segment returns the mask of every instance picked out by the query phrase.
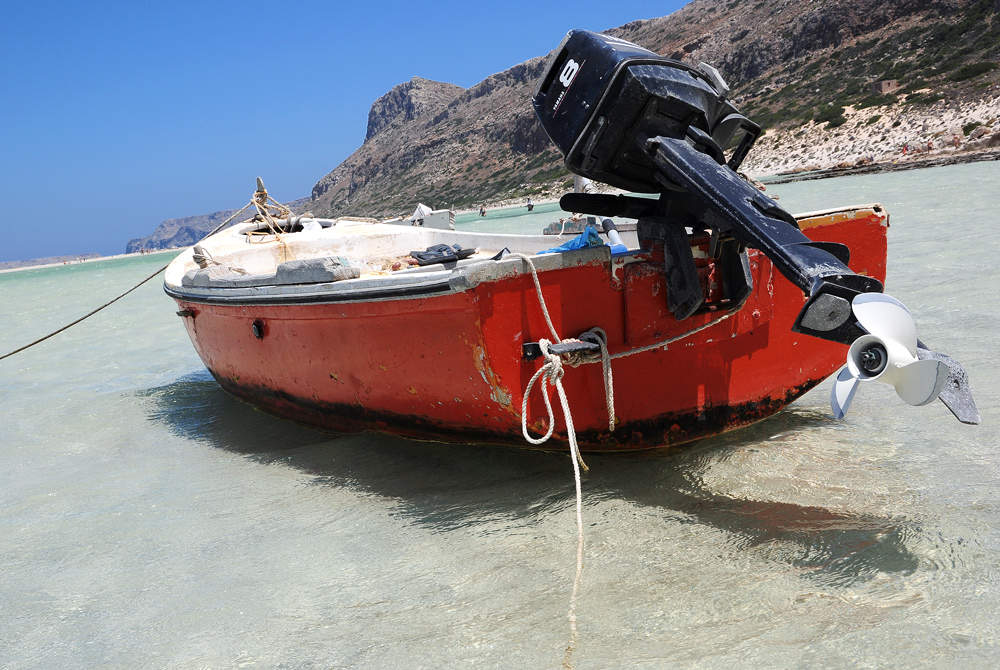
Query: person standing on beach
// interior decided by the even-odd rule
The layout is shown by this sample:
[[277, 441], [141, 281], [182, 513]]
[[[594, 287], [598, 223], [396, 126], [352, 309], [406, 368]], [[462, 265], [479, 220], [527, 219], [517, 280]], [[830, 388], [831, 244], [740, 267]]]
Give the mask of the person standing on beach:
[[533, 206], [534, 206], [530, 197], [527, 200], [527, 209], [529, 213], [533, 210]]

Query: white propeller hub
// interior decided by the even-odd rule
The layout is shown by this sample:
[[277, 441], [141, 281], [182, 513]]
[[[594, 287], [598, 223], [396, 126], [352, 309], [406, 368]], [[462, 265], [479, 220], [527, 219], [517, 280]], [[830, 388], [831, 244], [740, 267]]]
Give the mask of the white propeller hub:
[[864, 381], [879, 380], [891, 385], [895, 386], [901, 368], [917, 360], [916, 356], [910, 353], [906, 346], [894, 341], [881, 338], [874, 335], [866, 335], [857, 339], [851, 346], [848, 353], [847, 366], [853, 376], [857, 377]]

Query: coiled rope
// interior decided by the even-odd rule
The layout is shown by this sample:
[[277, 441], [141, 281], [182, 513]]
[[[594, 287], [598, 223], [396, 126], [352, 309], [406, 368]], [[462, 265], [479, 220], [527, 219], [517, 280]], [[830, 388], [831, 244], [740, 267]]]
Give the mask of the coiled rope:
[[[282, 262], [295, 259], [282, 235], [281, 228], [274, 219], [279, 218], [286, 218], [290, 232], [293, 221], [290, 209], [270, 197], [260, 178], [257, 179], [257, 190], [248, 206], [253, 205], [266, 224], [269, 232], [257, 231], [249, 231], [247, 240], [255, 244], [267, 242], [266, 237], [273, 236], [282, 248]], [[261, 238], [261, 242], [254, 242], [254, 238]]]
[[[118, 296], [76, 320], [30, 343], [1, 356], [0, 360], [10, 357], [34, 346], [62, 332], [96, 314], [126, 296], [163, 272], [171, 264], [169, 263], [144, 279], [134, 286]], [[253, 200], [195, 243], [196, 244], [218, 232], [249, 208], [256, 204], [257, 192]], [[267, 197], [266, 190], [264, 192], [265, 199]]]

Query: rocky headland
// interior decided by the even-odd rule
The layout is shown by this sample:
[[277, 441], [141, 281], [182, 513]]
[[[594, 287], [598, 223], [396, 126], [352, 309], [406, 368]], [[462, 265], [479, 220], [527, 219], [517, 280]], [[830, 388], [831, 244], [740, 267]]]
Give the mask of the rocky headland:
[[[418, 200], [443, 208], [496, 200], [516, 191], [528, 195], [541, 191], [538, 186], [569, 177], [559, 167], [558, 152], [550, 145], [535, 118], [530, 103], [533, 87], [546, 64], [541, 56], [494, 75], [467, 90], [418, 78], [397, 86], [371, 106], [365, 143], [342, 163], [313, 186], [311, 201], [304, 207], [319, 215], [335, 215], [349, 212], [369, 216], [389, 215], [410, 210]], [[408, 110], [422, 108], [427, 111], [414, 117]]]

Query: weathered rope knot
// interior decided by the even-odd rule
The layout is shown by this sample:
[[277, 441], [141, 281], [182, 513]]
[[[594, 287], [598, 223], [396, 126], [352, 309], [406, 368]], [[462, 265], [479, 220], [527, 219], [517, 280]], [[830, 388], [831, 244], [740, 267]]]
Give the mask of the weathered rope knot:
[[[583, 551], [584, 545], [582, 511], [582, 489], [581, 468], [585, 471], [589, 469], [584, 462], [580, 453], [567, 397], [562, 385], [562, 378], [564, 374], [563, 362], [559, 356], [549, 352], [550, 340], [540, 339], [538, 343], [546, 363], [533, 375], [526, 388], [522, 402], [521, 414], [523, 435], [529, 443], [538, 445], [548, 440], [554, 432], [555, 420], [546, 385], [555, 386], [564, 413], [574, 473], [576, 505], [577, 541], [576, 568], [568, 615], [571, 631], [571, 640], [567, 652], [567, 659], [572, 652], [577, 637], [576, 600], [583, 568]], [[529, 435], [527, 427], [527, 406], [532, 388], [539, 378], [543, 381], [540, 385], [548, 416], [548, 430], [542, 438], [533, 438]], [[539, 298], [541, 293], [539, 286]]]
[[588, 356], [587, 363], [600, 361], [602, 365], [602, 374], [605, 387], [606, 403], [608, 412], [609, 432], [613, 432], [616, 424], [616, 419], [614, 407], [614, 396], [611, 360], [607, 344], [608, 337], [605, 331], [599, 327], [594, 327], [579, 336], [582, 341], [596, 342], [600, 348], [600, 354]]
[[[539, 345], [546, 362], [536, 372], [529, 381], [522, 399], [521, 418], [523, 436], [531, 444], [540, 445], [552, 437], [555, 427], [555, 418], [547, 387], [551, 386], [555, 388], [563, 411], [567, 429], [567, 435], [574, 464], [578, 463], [586, 472], [588, 468], [580, 455], [569, 405], [562, 383], [562, 379], [565, 373], [561, 357], [548, 351], [552, 342], [546, 339], [540, 339]], [[542, 398], [546, 408], [548, 420], [548, 430], [541, 438], [533, 438], [528, 431], [528, 404], [532, 389], [539, 378]]]
[[222, 265], [214, 259], [210, 253], [199, 244], [195, 244], [193, 248], [192, 258], [199, 267], [203, 269], [208, 268], [210, 264], [213, 265]]

